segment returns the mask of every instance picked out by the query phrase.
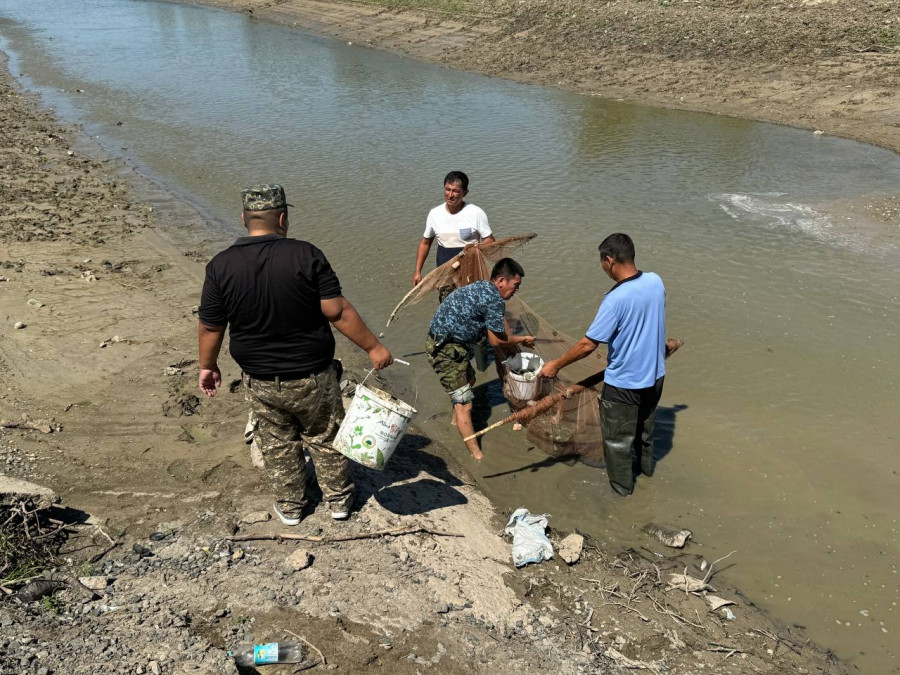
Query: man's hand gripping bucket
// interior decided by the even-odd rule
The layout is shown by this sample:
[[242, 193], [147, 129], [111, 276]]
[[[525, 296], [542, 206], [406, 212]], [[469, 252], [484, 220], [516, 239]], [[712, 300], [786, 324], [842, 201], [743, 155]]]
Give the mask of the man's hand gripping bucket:
[[[365, 386], [368, 376], [357, 386], [354, 397], [347, 410], [334, 442], [334, 448], [350, 459], [372, 469], [383, 470], [417, 412], [414, 408], [388, 393], [379, 389]], [[395, 358], [396, 363], [408, 364]]]
[[513, 396], [522, 401], [529, 401], [535, 398], [539, 379], [538, 375], [544, 363], [543, 359], [538, 355], [530, 352], [520, 352], [509, 357], [505, 362], [506, 370], [506, 378]]

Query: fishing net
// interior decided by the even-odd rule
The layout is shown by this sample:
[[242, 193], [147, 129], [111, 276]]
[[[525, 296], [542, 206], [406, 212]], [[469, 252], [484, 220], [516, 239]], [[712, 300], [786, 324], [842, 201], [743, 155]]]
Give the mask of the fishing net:
[[[602, 381], [602, 373], [607, 364], [604, 346], [585, 359], [569, 366], [554, 380], [539, 379], [537, 393], [532, 401], [518, 400], [512, 393], [505, 360], [518, 351], [537, 353], [545, 362], [560, 357], [578, 341], [554, 329], [516, 295], [506, 304], [506, 316], [512, 335], [531, 335], [536, 339], [534, 348], [494, 350], [496, 368], [503, 386], [503, 392], [514, 414], [497, 424], [516, 421], [526, 424], [528, 441], [550, 456], [579, 458], [587, 464], [602, 465], [603, 450], [596, 388]], [[489, 280], [493, 264], [517, 250], [537, 235], [531, 234], [504, 238], [488, 244], [470, 245], [454, 258], [431, 272], [403, 298], [391, 315], [388, 326], [403, 306], [418, 302], [431, 292], [449, 285], [460, 287], [479, 280]]]
[[401, 308], [418, 302], [431, 292], [448, 286], [461, 287], [478, 280], [489, 280], [493, 264], [521, 248], [529, 241], [538, 235], [528, 234], [503, 238], [490, 243], [471, 244], [456, 256], [427, 274], [422, 281], [407, 293], [390, 315], [387, 323], [388, 327]]
[[[506, 359], [514, 352], [495, 350], [495, 361], [505, 397], [514, 412], [514, 420], [527, 425], [527, 438], [534, 446], [553, 457], [576, 457], [591, 465], [602, 465], [603, 454], [602, 437], [597, 397], [607, 363], [606, 346], [602, 345], [589, 356], [568, 366], [552, 380], [539, 378], [533, 401], [516, 399], [508, 374]], [[557, 330], [538, 315], [521, 299], [515, 296], [506, 303], [506, 315], [512, 335], [532, 335], [535, 339], [535, 347], [518, 349], [538, 354], [545, 362], [561, 357], [578, 341]]]

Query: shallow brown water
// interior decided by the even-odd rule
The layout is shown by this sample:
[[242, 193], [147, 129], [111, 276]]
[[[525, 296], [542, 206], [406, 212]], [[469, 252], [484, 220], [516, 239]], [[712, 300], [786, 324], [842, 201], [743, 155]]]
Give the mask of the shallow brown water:
[[[900, 184], [900, 157], [867, 146], [769, 125], [621, 104], [483, 78], [405, 60], [262, 24], [231, 13], [131, 0], [0, 2], [0, 32], [16, 73], [59, 111], [160, 181], [204, 206], [236, 235], [239, 187], [254, 182], [282, 181], [294, 205], [293, 236], [308, 238], [327, 251], [350, 297], [373, 325], [381, 324], [407, 288], [427, 209], [441, 201], [440, 179], [449, 168], [463, 168], [473, 177], [471, 200], [486, 209], [497, 234], [539, 233], [519, 257], [527, 272], [521, 295], [549, 321], [574, 337], [584, 331], [609, 284], [596, 264], [596, 245], [607, 232], [624, 229], [636, 238], [641, 268], [660, 272], [668, 287], [669, 334], [685, 339], [686, 347], [670, 362], [660, 417], [658, 476], [640, 480], [634, 497], [613, 501], [601, 471], [549, 461], [508, 428], [487, 435], [480, 466], [458, 455], [500, 507], [550, 512], [555, 527], [587, 531], [606, 541], [645, 545], [639, 526], [652, 519], [690, 527], [708, 560], [736, 550], [725, 578], [783, 620], [807, 625], [812, 638], [870, 673], [899, 672], [894, 644], [898, 621], [898, 445], [894, 422], [898, 379], [898, 231], [845, 216], [845, 206]], [[401, 315], [384, 338], [397, 355], [410, 354], [412, 373], [397, 369], [393, 386], [421, 411], [417, 423], [434, 438], [456, 443], [444, 397], [420, 350], [433, 304], [424, 303]], [[481, 407], [494, 421], [507, 411], [492, 376], [482, 378]]]

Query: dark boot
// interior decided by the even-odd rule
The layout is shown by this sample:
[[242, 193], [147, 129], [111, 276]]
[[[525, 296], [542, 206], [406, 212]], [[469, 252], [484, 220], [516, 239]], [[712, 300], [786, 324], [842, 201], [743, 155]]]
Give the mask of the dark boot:
[[639, 413], [638, 406], [612, 402], [600, 399], [600, 417], [606, 467], [609, 481], [614, 491], [623, 496], [631, 495], [634, 487], [634, 476], [632, 462], [632, 446], [635, 440]]
[[654, 453], [654, 443], [655, 407], [647, 416], [641, 415], [643, 419], [639, 420], [638, 431], [640, 434], [640, 444], [636, 443], [636, 448], [639, 452], [640, 468], [641, 472], [648, 477], [653, 475], [655, 469], [656, 459]]

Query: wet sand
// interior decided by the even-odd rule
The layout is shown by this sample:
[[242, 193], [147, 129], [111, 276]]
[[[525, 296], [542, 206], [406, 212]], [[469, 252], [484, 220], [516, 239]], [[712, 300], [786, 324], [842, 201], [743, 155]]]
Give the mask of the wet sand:
[[[588, 545], [580, 562], [571, 568], [559, 560], [515, 572], [509, 561], [509, 542], [497, 536], [504, 519], [434, 443], [414, 431], [388, 472], [354, 471], [363, 503], [349, 524], [335, 526], [321, 509], [294, 531], [307, 535], [364, 534], [404, 526], [427, 528], [436, 532], [309, 546], [311, 566], [295, 572], [285, 559], [295, 546], [276, 542], [228, 542], [230, 533], [270, 535], [285, 529], [271, 522], [240, 523], [247, 514], [267, 510], [271, 501], [241, 437], [246, 412], [240, 389], [228, 390], [240, 373], [230, 358], [222, 359], [224, 391], [212, 401], [196, 399], [195, 314], [206, 256], [226, 243], [204, 216], [100, 151], [78, 131], [60, 126], [36, 101], [19, 90], [4, 69], [0, 82], [0, 185], [5, 206], [0, 216], [0, 308], [6, 321], [0, 339], [5, 388], [0, 397], [0, 419], [55, 418], [61, 432], [4, 429], [0, 435], [5, 474], [51, 486], [65, 505], [86, 515], [121, 545], [92, 566], [82, 562], [105, 546], [96, 531], [82, 528], [57, 564], [112, 580], [104, 597], [88, 602], [62, 594], [55, 606], [1, 606], [0, 665], [16, 670], [24, 662], [64, 672], [233, 672], [223, 650], [244, 639], [278, 639], [286, 629], [305, 636], [325, 651], [333, 670], [358, 673], [378, 666], [397, 672], [614, 672], [635, 667], [726, 672], [844, 672], [829, 654], [807, 643], [800, 629], [774, 623], [737, 592], [709, 578], [717, 593], [735, 602], [733, 622], [696, 595], [665, 588], [670, 574], [685, 570], [701, 579], [700, 556], [661, 550], [651, 565], [635, 552], [601, 551]], [[361, 362], [343, 343], [341, 349], [351, 370]], [[151, 550], [149, 558], [132, 547], [134, 543]]]

